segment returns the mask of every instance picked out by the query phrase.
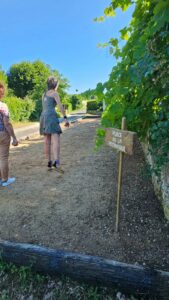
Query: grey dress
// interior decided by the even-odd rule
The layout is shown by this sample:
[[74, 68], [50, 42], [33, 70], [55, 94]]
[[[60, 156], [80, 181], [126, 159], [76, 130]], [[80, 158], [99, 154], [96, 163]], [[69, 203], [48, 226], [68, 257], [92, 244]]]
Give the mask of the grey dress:
[[62, 132], [61, 128], [59, 124], [59, 120], [55, 109], [56, 105], [56, 102], [54, 98], [55, 97], [47, 96], [46, 93], [43, 95], [42, 104], [42, 109], [43, 107], [42, 113], [40, 119], [40, 134], [42, 135], [49, 134], [53, 134], [58, 133], [56, 134], [61, 134]]

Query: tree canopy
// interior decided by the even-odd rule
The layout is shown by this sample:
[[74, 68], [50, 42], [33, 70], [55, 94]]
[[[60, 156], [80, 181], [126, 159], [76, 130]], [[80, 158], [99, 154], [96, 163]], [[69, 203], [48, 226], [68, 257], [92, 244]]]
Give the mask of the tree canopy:
[[23, 99], [28, 96], [31, 99], [35, 101], [35, 108], [33, 114], [32, 112], [31, 118], [38, 119], [42, 109], [42, 102], [41, 104], [42, 95], [47, 88], [46, 82], [48, 77], [52, 76], [56, 77], [59, 81], [59, 86], [58, 91], [63, 103], [67, 103], [68, 99], [66, 90], [69, 86], [68, 80], [61, 75], [58, 71], [53, 69], [48, 65], [39, 60], [32, 62], [24, 61], [17, 64], [13, 64], [10, 68], [7, 74], [8, 84], [10, 90], [10, 94]]
[[10, 68], [8, 74], [7, 72], [8, 84], [9, 88], [13, 90], [14, 95], [18, 97], [23, 98], [28, 95], [31, 95], [32, 98], [36, 100], [41, 99], [42, 94], [46, 89], [46, 81], [48, 77], [49, 76], [53, 75], [54, 76], [58, 79], [60, 83], [59, 88], [59, 92], [61, 93], [61, 97], [65, 95], [65, 91], [69, 86], [68, 80], [61, 75], [57, 70], [52, 70], [50, 66], [46, 64], [39, 60], [37, 60], [33, 62], [24, 61], [20, 63], [12, 65]]
[[2, 69], [0, 65], [0, 82], [3, 82], [5, 85], [7, 81], [7, 77], [5, 73]]

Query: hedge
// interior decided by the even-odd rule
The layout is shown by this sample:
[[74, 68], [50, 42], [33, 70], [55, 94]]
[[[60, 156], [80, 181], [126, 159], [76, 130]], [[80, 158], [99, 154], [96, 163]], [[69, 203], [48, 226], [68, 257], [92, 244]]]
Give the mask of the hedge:
[[91, 101], [87, 101], [87, 113], [89, 111], [93, 111], [91, 110], [96, 111], [102, 111], [103, 107], [102, 102], [99, 102], [95, 100], [89, 100]]
[[15, 97], [16, 96], [9, 96], [11, 97], [6, 97], [5, 96], [4, 101], [7, 105], [9, 109], [10, 114], [10, 118], [14, 121], [18, 121], [29, 120], [29, 118], [32, 112], [34, 111], [35, 107], [35, 103], [31, 99], [27, 97], [23, 99]]

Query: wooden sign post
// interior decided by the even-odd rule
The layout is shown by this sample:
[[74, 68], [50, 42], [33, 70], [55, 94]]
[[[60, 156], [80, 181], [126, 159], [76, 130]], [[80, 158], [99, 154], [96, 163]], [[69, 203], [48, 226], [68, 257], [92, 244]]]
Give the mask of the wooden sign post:
[[107, 128], [106, 131], [106, 135], [105, 140], [108, 145], [115, 149], [119, 151], [119, 161], [118, 180], [117, 200], [116, 215], [116, 220], [115, 231], [118, 232], [119, 223], [120, 207], [121, 186], [122, 184], [122, 173], [123, 161], [123, 157], [124, 153], [131, 155], [133, 154], [133, 143], [135, 132], [131, 132], [126, 130], [126, 118], [122, 118], [121, 130], [113, 128]]

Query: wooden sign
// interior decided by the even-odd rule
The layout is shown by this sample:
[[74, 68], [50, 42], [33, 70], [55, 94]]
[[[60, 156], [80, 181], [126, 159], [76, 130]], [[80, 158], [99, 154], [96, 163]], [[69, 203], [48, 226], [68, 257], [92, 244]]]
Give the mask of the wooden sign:
[[106, 135], [105, 140], [108, 145], [117, 150], [124, 153], [131, 155], [133, 154], [133, 143], [135, 132], [134, 132], [123, 130], [112, 128], [107, 128], [106, 131]]
[[126, 128], [126, 119], [124, 116], [122, 119], [121, 127], [121, 131], [120, 129], [110, 128], [106, 128], [106, 132], [105, 141], [108, 145], [115, 149], [119, 151], [119, 162], [118, 181], [117, 200], [116, 216], [116, 220], [115, 231], [118, 232], [119, 223], [120, 207], [120, 197], [121, 193], [122, 177], [123, 157], [124, 153], [131, 155], [133, 154], [133, 147], [134, 135], [136, 135], [136, 133], [125, 130]]

